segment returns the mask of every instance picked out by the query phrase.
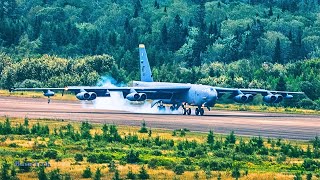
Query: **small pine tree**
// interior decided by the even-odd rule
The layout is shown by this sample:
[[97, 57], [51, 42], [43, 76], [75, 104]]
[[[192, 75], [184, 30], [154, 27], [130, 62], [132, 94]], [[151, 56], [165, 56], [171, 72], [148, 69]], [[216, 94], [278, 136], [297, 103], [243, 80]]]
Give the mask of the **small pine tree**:
[[234, 165], [234, 166], [232, 170], [232, 177], [235, 177], [233, 178], [238, 179], [239, 178], [241, 174], [240, 173], [240, 168], [239, 164], [238, 164]]
[[146, 128], [146, 124], [144, 120], [141, 125], [141, 129], [138, 131], [141, 133], [148, 133], [148, 129]]
[[131, 168], [130, 168], [127, 174], [126, 178], [129, 179], [133, 180], [136, 179], [136, 175], [133, 173]]
[[234, 131], [230, 131], [232, 132], [229, 134], [230, 135], [226, 137], [226, 142], [230, 144], [235, 144], [236, 140], [236, 138], [234, 134]]
[[94, 180], [100, 180], [102, 176], [100, 168], [97, 168], [97, 169], [94, 176]]
[[93, 175], [92, 174], [90, 167], [86, 167], [86, 168], [83, 172], [82, 177], [85, 178], [89, 178]]
[[301, 173], [299, 173], [297, 172], [294, 177], [294, 180], [302, 180], [302, 178]]
[[108, 163], [109, 172], [115, 172], [117, 169], [117, 167], [114, 161], [112, 161], [114, 160], [110, 161], [109, 165]]
[[148, 175], [147, 171], [144, 166], [142, 166], [139, 172], [138, 177], [140, 179], [149, 179], [149, 173]]
[[176, 136], [176, 130], [174, 130], [172, 134], [172, 136]]
[[197, 171], [194, 175], [194, 180], [199, 180], [200, 178], [199, 173]]
[[152, 135], [152, 131], [150, 127], [148, 134], [148, 137], [151, 137]]
[[179, 165], [175, 166], [175, 168], [173, 170], [175, 174], [180, 175], [184, 173], [185, 169], [186, 168], [182, 165]]
[[41, 180], [48, 180], [47, 176], [44, 169], [45, 169], [44, 166], [40, 166], [39, 168], [38, 175], [38, 179]]
[[308, 173], [306, 177], [307, 180], [312, 180], [312, 173]]
[[6, 160], [2, 163], [0, 178], [1, 179], [5, 180], [10, 178], [9, 171], [9, 167], [10, 167]]
[[207, 143], [211, 145], [215, 144], [214, 143], [214, 135], [212, 130], [210, 130], [208, 135], [207, 138]]
[[212, 177], [212, 175], [210, 167], [207, 167], [205, 170], [206, 179], [211, 179]]
[[116, 168], [115, 173], [113, 177], [112, 180], [121, 180], [119, 171], [118, 171]]
[[221, 173], [219, 173], [217, 177], [217, 180], [221, 180]]
[[307, 148], [306, 155], [308, 158], [312, 158], [312, 154], [310, 146], [308, 144]]
[[82, 154], [77, 153], [77, 155], [76, 153], [74, 158], [76, 162], [77, 161], [78, 162], [79, 161], [83, 161], [83, 157]]
[[183, 137], [187, 134], [186, 133], [184, 129], [181, 129], [180, 132], [180, 136]]

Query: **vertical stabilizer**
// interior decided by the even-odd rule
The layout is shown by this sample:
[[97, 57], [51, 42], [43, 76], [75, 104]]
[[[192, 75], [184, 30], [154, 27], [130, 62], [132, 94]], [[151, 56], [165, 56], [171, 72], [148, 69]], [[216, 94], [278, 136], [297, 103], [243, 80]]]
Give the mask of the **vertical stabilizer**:
[[151, 70], [148, 60], [146, 51], [145, 46], [144, 44], [140, 44], [139, 47], [140, 64], [141, 81], [148, 82], [153, 82], [153, 79]]

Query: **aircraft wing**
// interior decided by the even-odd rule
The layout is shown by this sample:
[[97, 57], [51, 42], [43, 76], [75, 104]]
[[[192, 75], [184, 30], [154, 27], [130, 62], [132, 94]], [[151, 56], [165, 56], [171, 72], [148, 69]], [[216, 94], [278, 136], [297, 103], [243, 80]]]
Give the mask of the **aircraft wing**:
[[233, 88], [227, 88], [215, 87], [215, 88], [219, 95], [220, 94], [231, 93], [235, 95], [242, 94], [240, 93], [247, 94], [254, 94], [252, 95], [260, 94], [264, 96], [265, 96], [271, 93], [272, 94], [290, 95], [293, 94], [304, 94], [304, 92], [299, 92], [281, 91], [273, 91], [262, 89], [245, 89], [239, 88], [241, 89]]
[[185, 92], [189, 90], [191, 86], [180, 86], [176, 87], [170, 86], [148, 87], [107, 87], [87, 86], [69, 86], [71, 87], [59, 88], [11, 88], [10, 91], [40, 91], [44, 92], [51, 91], [55, 92], [64, 91], [69, 91], [74, 93], [78, 93], [83, 91], [92, 92], [99, 94], [102, 92], [115, 91], [126, 93], [128, 93], [133, 90], [139, 93], [174, 93]]

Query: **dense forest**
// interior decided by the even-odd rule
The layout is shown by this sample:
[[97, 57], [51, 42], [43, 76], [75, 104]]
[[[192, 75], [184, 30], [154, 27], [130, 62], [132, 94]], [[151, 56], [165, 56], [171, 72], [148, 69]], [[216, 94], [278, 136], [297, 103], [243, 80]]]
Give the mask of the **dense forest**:
[[227, 87], [261, 88], [296, 91], [304, 91], [310, 99], [304, 99], [299, 105], [310, 108], [320, 108], [320, 0], [223, 0], [219, 1], [205, 0], [134, 0], [129, 2], [124, 0], [21, 0], [0, 0], [0, 88], [8, 88], [14, 86], [38, 86], [95, 85], [102, 75], [110, 75], [120, 82], [126, 82], [139, 79], [138, 48], [139, 43], [145, 44], [156, 81], [165, 81], [199, 83]]

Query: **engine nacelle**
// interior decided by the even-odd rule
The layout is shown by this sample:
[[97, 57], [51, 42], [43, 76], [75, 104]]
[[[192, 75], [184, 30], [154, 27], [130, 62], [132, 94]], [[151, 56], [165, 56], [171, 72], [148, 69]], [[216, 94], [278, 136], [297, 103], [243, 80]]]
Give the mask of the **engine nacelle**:
[[254, 98], [255, 97], [251, 94], [246, 94], [247, 99], [246, 102], [247, 103], [252, 102]]
[[48, 97], [53, 96], [54, 96], [55, 93], [53, 91], [49, 90], [48, 89], [46, 93], [45, 91], [43, 95]]
[[274, 95], [268, 95], [263, 97], [263, 101], [267, 103], [274, 103], [277, 99], [278, 98]]
[[273, 102], [276, 103], [281, 103], [279, 102], [283, 101], [283, 99], [284, 99], [282, 95], [277, 94], [275, 95], [277, 99]]
[[91, 95], [87, 92], [81, 92], [76, 95], [77, 99], [82, 100], [89, 100], [89, 99]]
[[127, 99], [130, 101], [145, 101], [147, 99], [147, 95], [144, 93], [131, 93], [127, 95], [126, 98]]
[[240, 94], [238, 95], [233, 98], [235, 102], [241, 103], [245, 103], [247, 101], [248, 97], [247, 96], [243, 94]]
[[90, 98], [89, 96], [88, 100], [95, 100], [97, 98], [97, 94], [94, 92], [89, 92]]
[[139, 93], [140, 96], [139, 101], [145, 101], [147, 99], [147, 95], [144, 93]]

